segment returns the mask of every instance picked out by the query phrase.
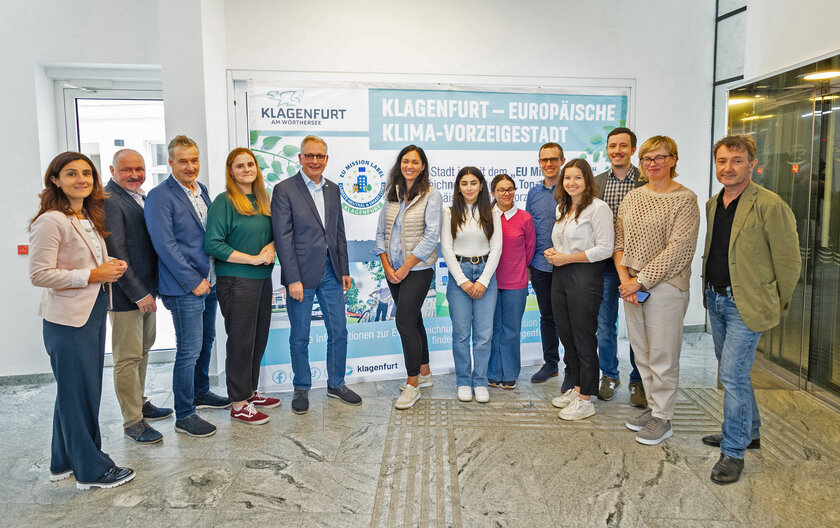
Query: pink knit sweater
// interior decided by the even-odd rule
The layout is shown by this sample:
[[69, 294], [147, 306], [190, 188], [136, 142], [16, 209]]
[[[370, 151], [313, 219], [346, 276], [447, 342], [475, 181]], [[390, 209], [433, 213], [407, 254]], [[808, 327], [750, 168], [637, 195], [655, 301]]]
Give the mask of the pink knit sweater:
[[509, 220], [505, 214], [501, 213], [501, 219], [503, 235], [503, 245], [501, 257], [496, 272], [497, 288], [502, 289], [515, 289], [528, 288], [528, 265], [532, 258], [535, 250], [536, 240], [535, 228], [530, 214], [522, 209], [518, 209]]

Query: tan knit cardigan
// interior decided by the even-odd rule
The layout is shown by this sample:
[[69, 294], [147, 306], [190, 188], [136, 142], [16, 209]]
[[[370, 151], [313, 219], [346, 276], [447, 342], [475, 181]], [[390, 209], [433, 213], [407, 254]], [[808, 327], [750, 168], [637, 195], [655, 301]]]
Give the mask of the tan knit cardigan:
[[690, 189], [683, 187], [676, 191], [663, 193], [652, 191], [646, 185], [630, 191], [621, 203], [616, 220], [615, 251], [624, 251], [621, 264], [629, 268], [631, 276], [637, 276], [639, 282], [648, 290], [664, 281], [683, 291], [688, 290], [691, 271], [691, 262], [696, 249], [700, 216], [697, 196]]

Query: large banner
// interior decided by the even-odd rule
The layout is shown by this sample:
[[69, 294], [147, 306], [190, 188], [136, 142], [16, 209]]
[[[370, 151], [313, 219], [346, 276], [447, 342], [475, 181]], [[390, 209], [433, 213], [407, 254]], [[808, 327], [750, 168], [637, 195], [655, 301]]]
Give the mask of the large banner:
[[[431, 182], [443, 195], [445, 208], [451, 205], [455, 176], [462, 166], [471, 165], [480, 168], [489, 182], [496, 174], [507, 173], [516, 181], [516, 204], [524, 209], [527, 192], [543, 180], [538, 164], [538, 148], [547, 141], [562, 144], [566, 159], [586, 158], [597, 173], [610, 166], [605, 151], [607, 132], [626, 123], [628, 90], [609, 88], [582, 94], [547, 93], [451, 86], [441, 87], [285, 82], [264, 83], [248, 81], [249, 139], [268, 186], [295, 175], [300, 168], [297, 157], [302, 137], [313, 133], [327, 141], [329, 160], [324, 175], [340, 186], [353, 285], [345, 295], [349, 337], [346, 379], [348, 383], [405, 376], [400, 340], [393, 321], [394, 308], [380, 261], [374, 252], [376, 227], [389, 173], [399, 151], [409, 143], [423, 147], [429, 159]], [[273, 273], [274, 293], [272, 324], [267, 349], [263, 359], [260, 386], [265, 391], [292, 390], [285, 288], [281, 287], [279, 266]], [[436, 276], [422, 309], [429, 342], [432, 372], [453, 372], [451, 324], [445, 295], [448, 273], [442, 257], [436, 267]], [[315, 300], [309, 350], [313, 387], [326, 385], [325, 361], [327, 336], [320, 307]], [[523, 319], [521, 334], [523, 365], [542, 361], [537, 303], [531, 289]]]

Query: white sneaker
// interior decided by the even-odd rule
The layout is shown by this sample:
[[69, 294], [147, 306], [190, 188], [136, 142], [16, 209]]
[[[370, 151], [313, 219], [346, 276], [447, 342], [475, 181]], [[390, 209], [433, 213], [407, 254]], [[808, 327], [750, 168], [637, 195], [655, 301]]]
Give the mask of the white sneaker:
[[395, 404], [395, 409], [407, 409], [412, 407], [421, 397], [421, 393], [419, 389], [411, 385], [406, 384]]
[[594, 404], [588, 400], [584, 400], [580, 398], [576, 398], [574, 401], [561, 410], [558, 414], [559, 418], [570, 421], [579, 420], [595, 415], [596, 413]]
[[468, 402], [472, 401], [473, 395], [472, 388], [468, 386], [458, 386], [457, 391], [457, 396], [460, 401], [464, 402]]
[[484, 386], [479, 386], [474, 389], [476, 402], [481, 403], [485, 403], [489, 402], [490, 398], [488, 388]]
[[[418, 377], [418, 388], [425, 388], [433, 386], [433, 380], [431, 372], [429, 375], [424, 375], [420, 374]], [[401, 391], [405, 388], [406, 384], [404, 381], [399, 387]]]
[[574, 389], [575, 388], [570, 388], [564, 393], [560, 396], [552, 399], [551, 404], [557, 408], [561, 409], [566, 407], [572, 403], [575, 399], [579, 399], [578, 394]]

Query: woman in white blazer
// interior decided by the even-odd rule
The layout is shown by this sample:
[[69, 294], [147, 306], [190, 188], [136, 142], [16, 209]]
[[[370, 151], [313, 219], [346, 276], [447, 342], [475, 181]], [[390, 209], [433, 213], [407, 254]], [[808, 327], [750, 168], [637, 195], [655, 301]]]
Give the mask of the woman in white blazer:
[[109, 258], [104, 240], [104, 193], [97, 171], [88, 157], [76, 152], [64, 152], [51, 162], [46, 172], [39, 211], [30, 224], [30, 278], [33, 285], [44, 288], [38, 314], [44, 318], [43, 329], [44, 342], [57, 384], [51, 455], [51, 481], [61, 480], [75, 474], [78, 489], [116, 487], [134, 478], [133, 469], [119, 467], [102, 450], [98, 420], [104, 359], [105, 319], [110, 297], [110, 283], [121, 277], [127, 266], [124, 261]]

